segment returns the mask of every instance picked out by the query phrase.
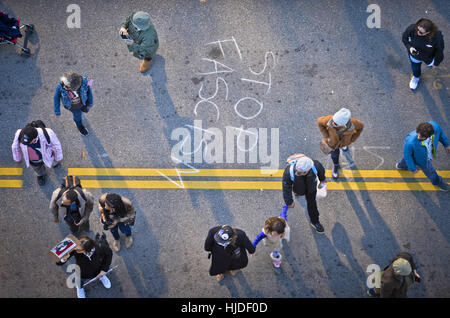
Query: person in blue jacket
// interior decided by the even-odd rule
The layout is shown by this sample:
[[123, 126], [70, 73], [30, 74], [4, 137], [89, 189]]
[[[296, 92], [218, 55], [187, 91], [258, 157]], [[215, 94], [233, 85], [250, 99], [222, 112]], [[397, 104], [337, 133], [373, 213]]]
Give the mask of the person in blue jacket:
[[82, 112], [87, 113], [89, 112], [93, 105], [93, 96], [90, 84], [92, 80], [90, 81], [85, 77], [73, 72], [66, 72], [60, 79], [60, 83], [57, 85], [54, 96], [54, 112], [57, 117], [61, 116], [60, 109], [60, 101], [65, 108], [72, 112], [74, 121], [79, 131], [83, 136], [87, 136], [89, 132], [84, 126], [82, 122]]
[[419, 124], [416, 129], [407, 135], [404, 144], [403, 158], [396, 164], [396, 169], [409, 170], [413, 173], [417, 173], [417, 169], [416, 166], [419, 166], [434, 185], [438, 186], [443, 191], [449, 191], [449, 185], [443, 181], [442, 177], [438, 175], [433, 166], [432, 161], [436, 155], [436, 151], [439, 141], [443, 144], [446, 150], [447, 154], [450, 154], [450, 144], [441, 127], [437, 122], [432, 121]]

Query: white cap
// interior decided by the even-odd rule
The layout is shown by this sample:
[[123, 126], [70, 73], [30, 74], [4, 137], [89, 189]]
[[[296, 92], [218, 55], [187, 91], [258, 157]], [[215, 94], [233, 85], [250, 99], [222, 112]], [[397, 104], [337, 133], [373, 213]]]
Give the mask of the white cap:
[[345, 108], [343, 108], [341, 109], [333, 115], [333, 119], [332, 117], [334, 123], [339, 126], [343, 126], [347, 124], [350, 119], [351, 115], [351, 111]]
[[301, 173], [304, 172], [309, 171], [314, 165], [314, 164], [313, 160], [308, 157], [304, 156], [304, 157], [299, 158], [296, 163], [296, 170]]

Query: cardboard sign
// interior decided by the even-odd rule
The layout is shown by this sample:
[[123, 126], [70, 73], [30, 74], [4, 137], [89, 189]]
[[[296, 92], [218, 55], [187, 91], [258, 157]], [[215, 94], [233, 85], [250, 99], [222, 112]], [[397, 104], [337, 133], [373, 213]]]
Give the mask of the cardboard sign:
[[78, 245], [80, 245], [80, 241], [75, 237], [71, 234], [70, 234], [49, 251], [48, 252], [56, 261], [60, 261], [62, 257], [63, 257], [69, 253]]

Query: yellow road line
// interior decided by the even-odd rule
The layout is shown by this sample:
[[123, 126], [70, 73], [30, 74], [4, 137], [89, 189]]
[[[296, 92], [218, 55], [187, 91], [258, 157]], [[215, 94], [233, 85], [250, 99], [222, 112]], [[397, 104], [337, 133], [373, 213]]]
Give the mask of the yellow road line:
[[[178, 172], [174, 169], [130, 168], [68, 168], [68, 175], [87, 176], [127, 176], [131, 177], [136, 176], [161, 177], [161, 173], [168, 177], [178, 177]], [[178, 169], [181, 176], [204, 177], [268, 177], [279, 178], [283, 176], [284, 169], [271, 170], [251, 169], [201, 169], [197, 170], [189, 169]], [[426, 178], [423, 172], [419, 171], [416, 175], [408, 171], [398, 170], [340, 170], [340, 176], [348, 178]], [[443, 170], [436, 172], [444, 178], [450, 178], [450, 170]], [[326, 177], [331, 177], [331, 170], [326, 170]]]
[[21, 180], [14, 180], [2, 179], [4, 180], [0, 180], [0, 188], [21, 188], [23, 185], [23, 181]]
[[423, 78], [449, 78], [450, 76], [450, 74], [439, 75], [435, 75], [427, 74], [426, 75], [422, 75]]
[[0, 168], [0, 175], [22, 175], [23, 173], [23, 169], [21, 168]]
[[[225, 189], [248, 190], [282, 190], [282, 185], [280, 181], [266, 181], [262, 182], [254, 181], [185, 181], [181, 182], [178, 180], [171, 181], [147, 180], [81, 180], [81, 183], [84, 188], [124, 188], [147, 189]], [[328, 182], [327, 186], [328, 190], [364, 190], [403, 191], [412, 190], [435, 191], [440, 189], [427, 182], [339, 182]]]

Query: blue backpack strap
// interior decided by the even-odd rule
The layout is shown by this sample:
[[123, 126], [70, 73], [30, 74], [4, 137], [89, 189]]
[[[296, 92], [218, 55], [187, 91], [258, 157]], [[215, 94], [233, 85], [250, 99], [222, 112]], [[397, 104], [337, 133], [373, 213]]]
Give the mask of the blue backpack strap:
[[291, 177], [292, 182], [294, 182], [295, 176], [295, 170], [294, 172], [295, 163], [292, 164], [291, 162], [290, 167], [290, 171], [289, 169], [290, 175], [290, 179]]
[[315, 175], [317, 176], [318, 174], [316, 167], [313, 165], [312, 169]]

